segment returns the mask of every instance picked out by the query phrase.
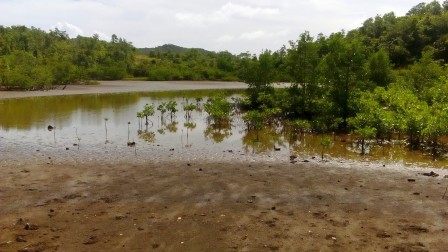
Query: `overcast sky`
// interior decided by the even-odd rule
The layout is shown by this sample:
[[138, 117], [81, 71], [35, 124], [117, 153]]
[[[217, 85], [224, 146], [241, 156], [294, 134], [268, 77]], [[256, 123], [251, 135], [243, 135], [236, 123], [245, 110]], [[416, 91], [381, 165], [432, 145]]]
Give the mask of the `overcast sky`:
[[393, 11], [398, 16], [404, 15], [409, 9], [418, 4], [421, 0], [274, 0], [78, 0], [0, 0], [0, 25], [7, 26], [18, 25], [33, 26], [47, 31], [56, 28], [66, 31], [72, 37], [81, 36], [91, 36], [96, 32], [101, 38], [109, 41], [112, 34], [124, 38], [137, 47], [152, 47], [169, 43], [187, 47], [196, 47], [216, 51], [228, 50], [233, 53], [247, 52], [258, 53], [263, 49], [277, 50], [290, 40], [296, 40], [299, 34], [307, 30], [314, 36], [320, 33], [327, 35], [344, 29], [349, 30], [360, 26], [367, 18]]

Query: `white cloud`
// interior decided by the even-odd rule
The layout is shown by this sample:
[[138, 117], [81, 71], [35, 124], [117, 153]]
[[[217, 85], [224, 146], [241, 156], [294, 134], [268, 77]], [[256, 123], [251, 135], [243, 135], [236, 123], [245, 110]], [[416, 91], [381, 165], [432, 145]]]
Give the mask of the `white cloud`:
[[251, 18], [259, 16], [264, 17], [276, 15], [278, 15], [280, 11], [276, 8], [269, 8], [255, 7], [247, 5], [235, 4], [231, 2], [229, 2], [224, 5], [221, 8], [216, 14], [221, 15], [227, 17], [237, 16], [242, 17]]
[[175, 18], [179, 21], [185, 23], [196, 25], [203, 25], [217, 23], [223, 23], [227, 22], [233, 18], [245, 18], [249, 19], [256, 18], [265, 19], [279, 14], [280, 13], [279, 9], [275, 8], [269, 8], [255, 7], [248, 5], [236, 4], [229, 2], [220, 7], [219, 9], [207, 14], [208, 13], [179, 12], [175, 14]]
[[52, 28], [58, 28], [59, 30], [66, 31], [67, 34], [72, 38], [79, 36], [77, 35], [84, 36], [84, 31], [79, 27], [73, 24], [66, 22], [59, 22]]
[[66, 31], [72, 38], [78, 35], [91, 36], [96, 32], [103, 40], [110, 40], [110, 34], [116, 34], [139, 47], [157, 46], [167, 42], [187, 47], [199, 47], [214, 51], [227, 50], [234, 53], [249, 51], [257, 53], [264, 49], [276, 50], [289, 41], [297, 39], [300, 34], [307, 30], [316, 35], [321, 32], [325, 35], [345, 29], [349, 30], [360, 26], [366, 18], [393, 11], [399, 16], [423, 0], [381, 0], [369, 1], [347, 0], [187, 0], [40, 0], [0, 0], [0, 25], [6, 26], [19, 25], [33, 26], [45, 30], [57, 28]]

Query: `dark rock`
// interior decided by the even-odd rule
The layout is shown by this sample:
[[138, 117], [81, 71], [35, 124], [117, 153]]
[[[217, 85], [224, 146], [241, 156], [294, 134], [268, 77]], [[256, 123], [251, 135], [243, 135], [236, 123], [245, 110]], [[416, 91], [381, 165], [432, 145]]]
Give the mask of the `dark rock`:
[[38, 230], [39, 228], [38, 226], [34, 224], [26, 223], [24, 227], [25, 230]]
[[270, 209], [272, 210], [276, 210], [276, 207], [274, 206]]
[[174, 151], [174, 148], [170, 148], [172, 149], [169, 149], [169, 151]]
[[136, 144], [134, 141], [132, 142], [127, 142], [127, 146], [132, 147], [134, 147]]
[[413, 195], [420, 195], [420, 193], [418, 192], [414, 192]]
[[187, 163], [187, 166], [191, 166], [191, 164], [189, 163]]
[[54, 130], [54, 127], [52, 125], [48, 125], [47, 127], [48, 131], [50, 131]]
[[311, 162], [308, 160], [303, 160], [304, 164], [305, 163]]
[[417, 180], [413, 179], [408, 179], [408, 182], [415, 182]]
[[24, 225], [25, 222], [24, 221], [22, 218], [20, 218], [16, 221], [16, 225]]
[[17, 235], [16, 238], [16, 242], [27, 242], [27, 241], [23, 235]]
[[424, 173], [421, 175], [433, 177], [437, 177], [440, 175], [432, 171], [428, 173]]
[[202, 167], [201, 169], [200, 167], [199, 171], [203, 171]]
[[90, 245], [94, 244], [98, 242], [98, 238], [95, 236], [90, 236], [83, 244], [88, 245]]
[[66, 147], [66, 150], [69, 150], [69, 147]]
[[380, 232], [382, 233], [378, 233], [376, 236], [379, 238], [389, 238], [392, 236], [386, 232]]

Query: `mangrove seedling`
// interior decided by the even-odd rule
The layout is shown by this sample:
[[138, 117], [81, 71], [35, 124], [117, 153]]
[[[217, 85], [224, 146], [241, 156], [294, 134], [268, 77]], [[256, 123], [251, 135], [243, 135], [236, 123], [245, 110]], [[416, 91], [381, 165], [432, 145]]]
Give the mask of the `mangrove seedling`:
[[139, 129], [143, 128], [142, 127], [142, 123], [143, 125], [142, 121], [143, 117], [144, 117], [143, 112], [137, 112], [137, 116], [139, 125]]
[[327, 148], [333, 143], [331, 138], [327, 136], [321, 136], [320, 143], [322, 147], [321, 155], [321, 159], [323, 162], [324, 158], [324, 152], [326, 148]]
[[130, 139], [130, 126], [131, 122], [126, 123], [128, 124], [128, 143]]
[[184, 110], [186, 113], [187, 114], [185, 116], [188, 123], [191, 118], [191, 115], [192, 111], [196, 109], [197, 107], [198, 106], [192, 103], [184, 105]]
[[105, 129], [106, 143], [108, 143], [108, 133], [107, 124], [108, 118], [106, 118], [108, 117], [104, 118], [105, 124]]
[[152, 105], [146, 104], [143, 111], [142, 111], [144, 118], [145, 116], [146, 121], [146, 125], [149, 125], [149, 121], [148, 118], [149, 116], [153, 116], [154, 114], [154, 105], [150, 104]]
[[170, 112], [171, 121], [172, 121], [174, 116], [176, 115], [174, 114], [178, 111], [177, 108], [177, 102], [172, 100], [171, 100], [166, 104], [166, 108], [168, 112]]

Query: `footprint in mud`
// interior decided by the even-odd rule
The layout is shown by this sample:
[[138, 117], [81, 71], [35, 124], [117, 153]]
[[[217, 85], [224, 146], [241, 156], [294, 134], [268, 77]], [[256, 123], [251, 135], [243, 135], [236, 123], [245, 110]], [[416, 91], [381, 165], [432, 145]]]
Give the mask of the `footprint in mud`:
[[402, 230], [405, 231], [410, 232], [416, 234], [423, 233], [427, 233], [430, 231], [427, 228], [415, 225], [411, 225], [409, 226], [403, 227]]
[[410, 251], [423, 252], [427, 252], [430, 250], [425, 249], [425, 245], [422, 243], [419, 242], [415, 243], [406, 243], [400, 244], [393, 246], [392, 251]]
[[314, 212], [313, 215], [314, 218], [323, 219], [324, 219], [328, 216], [325, 212], [321, 211], [317, 211], [319, 212]]
[[32, 244], [30, 245], [18, 250], [18, 252], [31, 252], [29, 251], [36, 252], [40, 252], [44, 251], [48, 248], [46, 244], [42, 242], [38, 242], [40, 243]]

